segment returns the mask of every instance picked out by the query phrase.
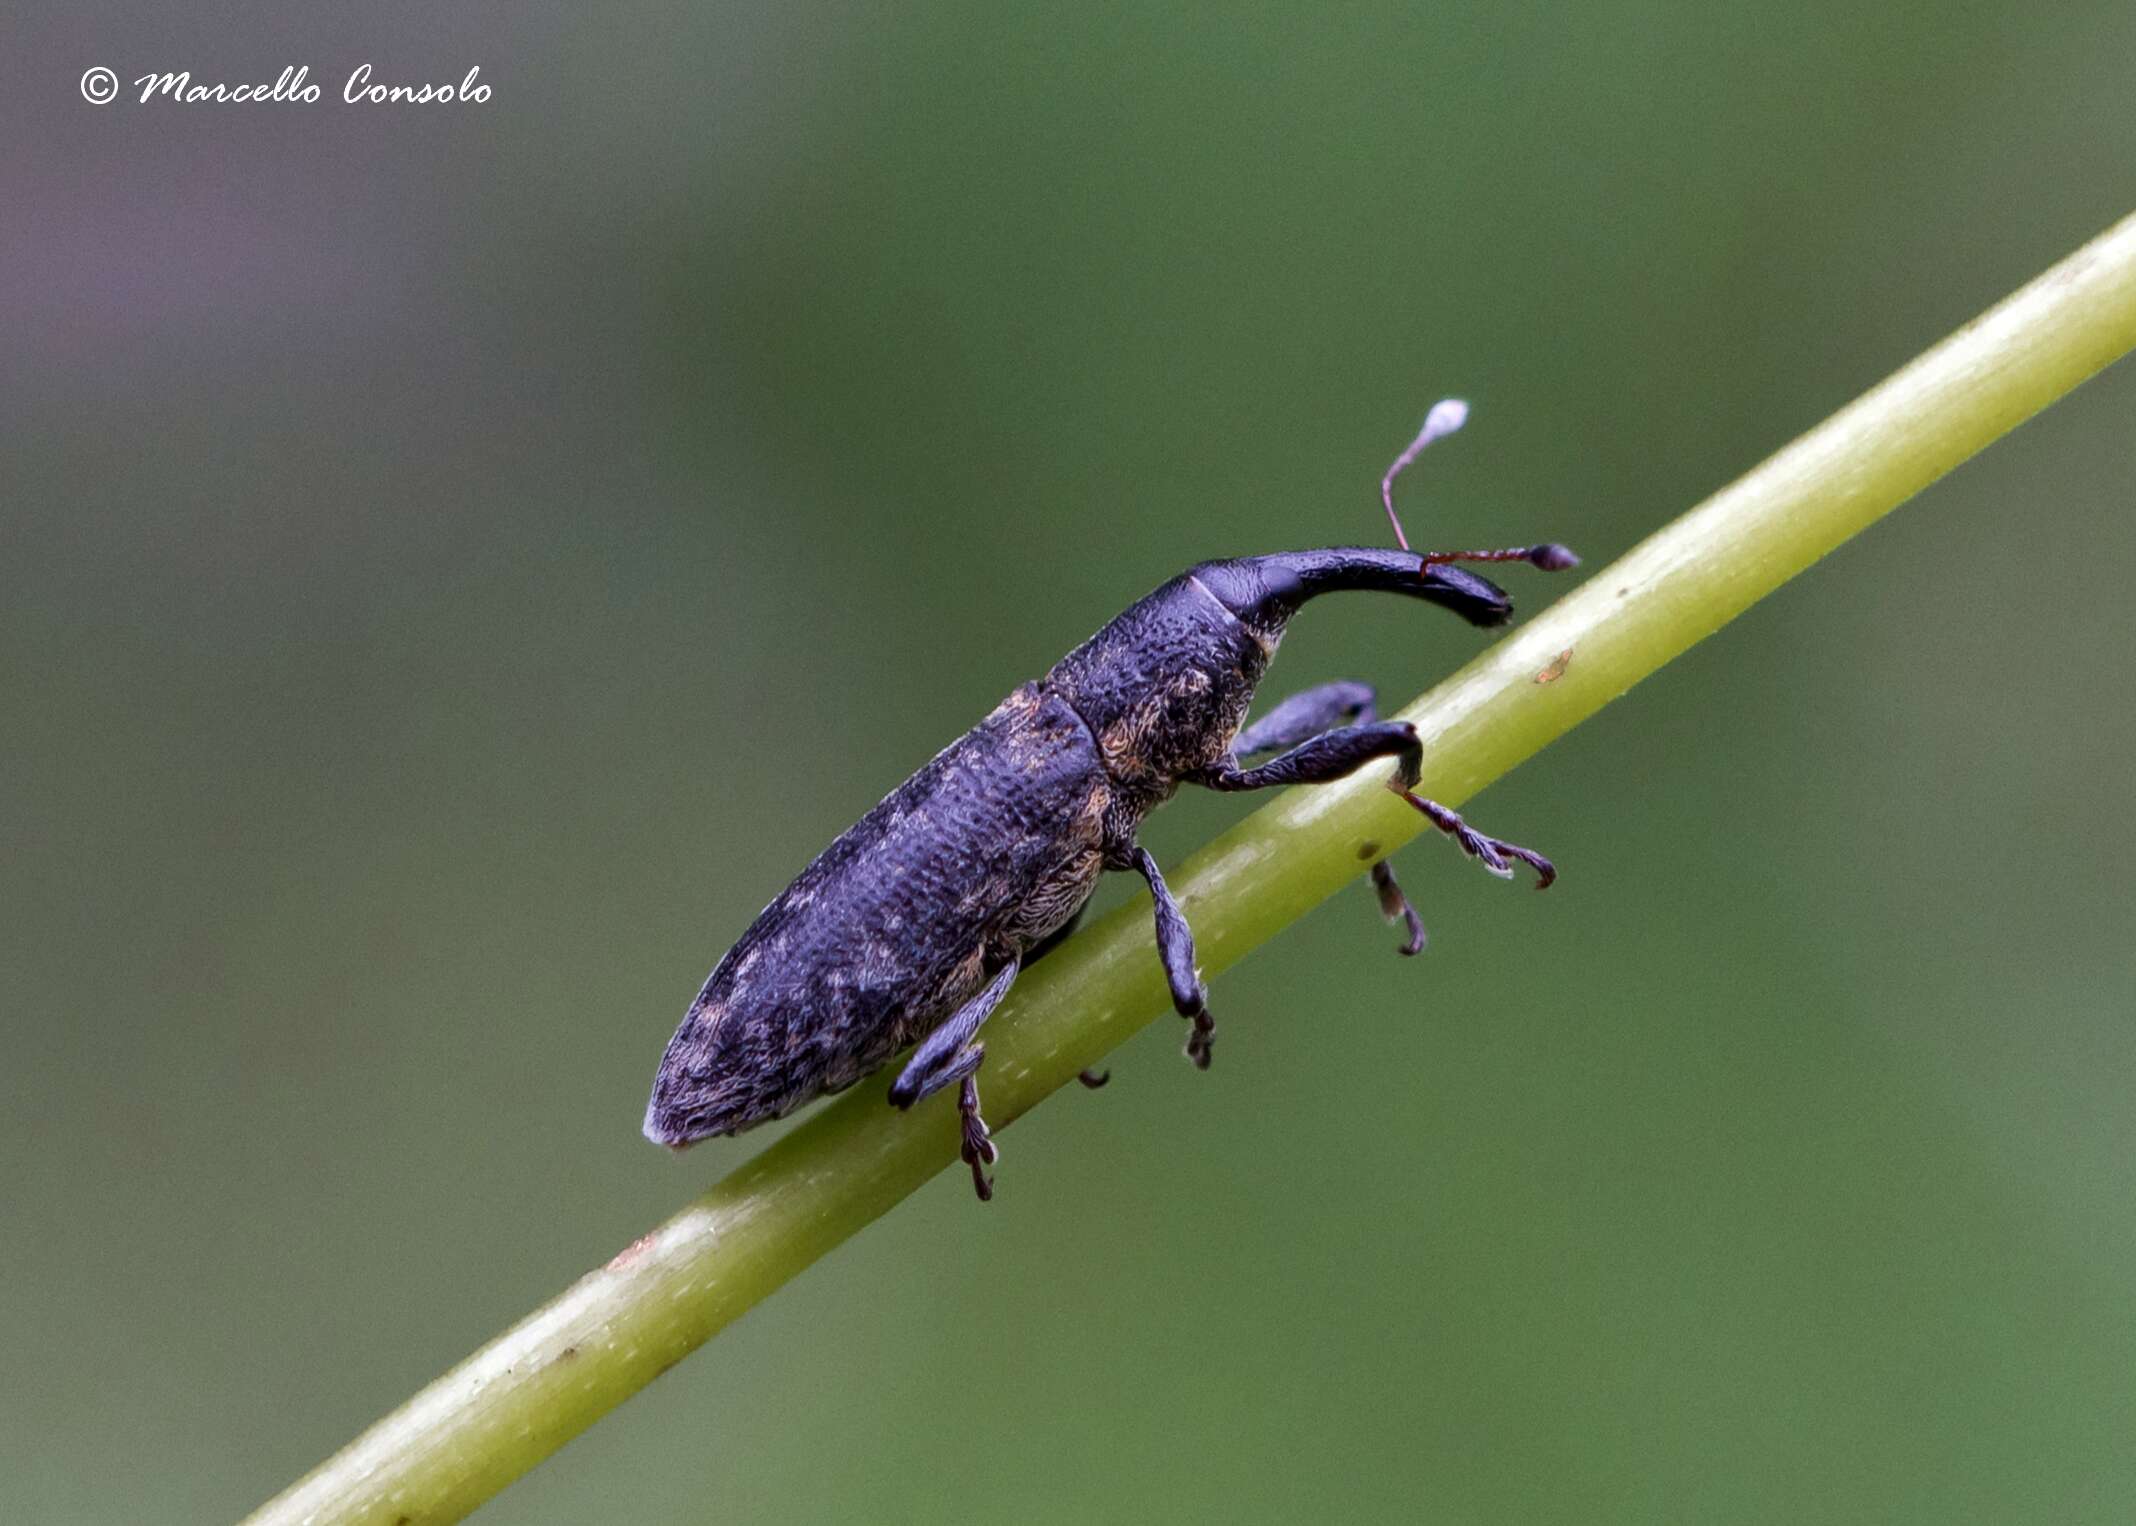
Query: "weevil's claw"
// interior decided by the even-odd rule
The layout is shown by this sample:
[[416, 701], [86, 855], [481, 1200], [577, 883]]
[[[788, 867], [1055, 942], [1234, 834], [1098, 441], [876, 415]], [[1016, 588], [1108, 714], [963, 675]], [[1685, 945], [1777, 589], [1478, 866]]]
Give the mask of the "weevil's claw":
[[1514, 872], [1508, 858], [1527, 864], [1537, 872], [1537, 889], [1547, 888], [1556, 878], [1556, 869], [1549, 859], [1529, 849], [1476, 832], [1453, 810], [1416, 794], [1398, 774], [1388, 786], [1440, 829], [1455, 839], [1464, 852], [1476, 858], [1490, 872], [1502, 878], [1512, 878]]
[[1547, 889], [1555, 880], [1557, 873], [1553, 863], [1541, 854], [1503, 841], [1496, 841], [1495, 846], [1502, 853], [1529, 865], [1537, 871], [1536, 890]]
[[1381, 859], [1372, 868], [1371, 881], [1377, 893], [1383, 917], [1391, 924], [1399, 922], [1405, 926], [1406, 939], [1397, 951], [1405, 957], [1419, 954], [1427, 944], [1427, 935], [1420, 918], [1395, 879], [1391, 867]]
[[1100, 1089], [1109, 1083], [1111, 1077], [1109, 1071], [1098, 1071], [1086, 1068], [1078, 1073], [1078, 1080], [1083, 1086], [1092, 1090]]
[[971, 1171], [976, 1195], [982, 1201], [991, 1201], [994, 1185], [983, 1168], [998, 1163], [1000, 1153], [980, 1113], [976, 1081], [967, 1075], [961, 1088], [959, 1106], [962, 1130], [960, 1155]]

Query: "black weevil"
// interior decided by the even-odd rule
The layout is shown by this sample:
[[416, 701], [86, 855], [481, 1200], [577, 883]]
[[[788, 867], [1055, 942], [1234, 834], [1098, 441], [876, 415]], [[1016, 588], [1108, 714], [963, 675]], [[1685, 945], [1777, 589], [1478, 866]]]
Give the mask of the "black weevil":
[[[1377, 757], [1397, 762], [1388, 785], [1495, 874], [1511, 876], [1510, 859], [1532, 865], [1543, 888], [1556, 872], [1541, 854], [1475, 832], [1454, 811], [1416, 794], [1422, 748], [1412, 724], [1378, 720], [1370, 685], [1335, 681], [1290, 697], [1242, 731], [1243, 718], [1290, 619], [1308, 599], [1339, 589], [1395, 592], [1439, 605], [1484, 628], [1507, 622], [1513, 605], [1497, 585], [1450, 563], [1524, 561], [1549, 571], [1574, 566], [1577, 558], [1558, 544], [1479, 552], [1411, 552], [1392, 505], [1392, 481], [1427, 444], [1462, 424], [1466, 406], [1448, 399], [1384, 475], [1381, 491], [1401, 549], [1329, 548], [1205, 562], [1157, 588], [1063, 658], [1039, 681], [1023, 685], [847, 830], [765, 908], [707, 979], [663, 1054], [644, 1123], [646, 1136], [670, 1147], [745, 1130], [866, 1077], [907, 1044], [920, 1043], [888, 1092], [899, 1108], [961, 1081], [962, 1155], [984, 1200], [998, 1152], [981, 1117], [976, 1075], [985, 1053], [975, 1036], [1020, 971], [1068, 935], [1104, 870], [1137, 870], [1155, 898], [1156, 940], [1176, 1010], [1192, 1024], [1185, 1053], [1206, 1069], [1214, 1031], [1187, 921], [1136, 833], [1143, 818], [1187, 782], [1227, 792], [1339, 779]], [[1404, 954], [1421, 949], [1424, 929], [1383, 860], [1370, 870], [1386, 918], [1405, 924]], [[1249, 768], [1239, 760], [1273, 750], [1279, 756]]]

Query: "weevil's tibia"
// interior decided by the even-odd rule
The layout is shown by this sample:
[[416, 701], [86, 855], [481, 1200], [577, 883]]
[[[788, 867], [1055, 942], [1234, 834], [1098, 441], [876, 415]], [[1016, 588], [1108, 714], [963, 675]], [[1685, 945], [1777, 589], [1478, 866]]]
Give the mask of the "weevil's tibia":
[[978, 1029], [1005, 996], [1019, 971], [1018, 963], [1005, 964], [984, 988], [926, 1036], [890, 1089], [889, 1100], [901, 1110], [973, 1073], [984, 1054], [983, 1047], [971, 1042]]
[[1267, 762], [1244, 770], [1231, 763], [1220, 763], [1194, 775], [1195, 781], [1210, 789], [1228, 792], [1248, 791], [1282, 785], [1331, 782], [1348, 775], [1374, 758], [1414, 754], [1421, 760], [1421, 748], [1414, 726], [1407, 722], [1375, 722], [1337, 728], [1314, 736]]

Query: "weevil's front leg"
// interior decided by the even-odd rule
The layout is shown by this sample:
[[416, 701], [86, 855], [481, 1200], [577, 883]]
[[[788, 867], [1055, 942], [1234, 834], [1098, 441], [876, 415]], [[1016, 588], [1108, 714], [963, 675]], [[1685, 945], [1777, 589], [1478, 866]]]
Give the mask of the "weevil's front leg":
[[1020, 968], [1014, 962], [1005, 965], [983, 989], [928, 1035], [891, 1087], [888, 1100], [902, 1109], [954, 1083], [962, 1082], [959, 1104], [961, 1123], [961, 1157], [971, 1169], [975, 1192], [982, 1201], [992, 1197], [992, 1183], [983, 1169], [998, 1162], [999, 1152], [981, 1115], [976, 1074], [985, 1054], [984, 1046], [971, 1042], [978, 1029], [1006, 995]]
[[1419, 777], [1419, 758], [1403, 757], [1396, 776], [1388, 781], [1388, 787], [1431, 821], [1433, 825], [1454, 838], [1465, 853], [1478, 859], [1491, 873], [1510, 880], [1514, 872], [1508, 859], [1526, 863], [1537, 872], [1536, 889], [1547, 889], [1556, 879], [1556, 868], [1547, 857], [1519, 845], [1474, 831], [1454, 810], [1413, 792]]
[[[1377, 720], [1376, 691], [1371, 685], [1356, 681], [1333, 681], [1290, 696], [1240, 732], [1234, 743], [1234, 755], [1240, 759], [1289, 747], [1348, 723], [1371, 723]], [[1375, 860], [1369, 874], [1385, 921], [1405, 927], [1405, 938], [1397, 951], [1412, 957], [1424, 948], [1427, 936], [1420, 918], [1402, 890], [1387, 859]]]
[[1287, 748], [1351, 722], [1376, 720], [1376, 689], [1362, 682], [1337, 680], [1289, 696], [1237, 733], [1233, 750], [1238, 759]]
[[1192, 1025], [1184, 1051], [1199, 1069], [1209, 1068], [1215, 1024], [1206, 1004], [1206, 989], [1198, 977], [1192, 932], [1180, 908], [1167, 887], [1153, 857], [1138, 845], [1134, 850], [1134, 865], [1149, 885], [1155, 905], [1156, 940], [1176, 1011]]
[[1218, 764], [1194, 777], [1211, 789], [1234, 791], [1288, 784], [1328, 782], [1340, 778], [1376, 757], [1395, 756], [1399, 767], [1388, 786], [1496, 875], [1511, 878], [1510, 858], [1528, 864], [1538, 872], [1538, 888], [1546, 888], [1556, 877], [1550, 860], [1528, 849], [1476, 832], [1452, 809], [1413, 793], [1420, 776], [1422, 749], [1413, 725], [1406, 722], [1378, 722], [1347, 727], [1318, 735], [1265, 764], [1242, 770], [1234, 764]]

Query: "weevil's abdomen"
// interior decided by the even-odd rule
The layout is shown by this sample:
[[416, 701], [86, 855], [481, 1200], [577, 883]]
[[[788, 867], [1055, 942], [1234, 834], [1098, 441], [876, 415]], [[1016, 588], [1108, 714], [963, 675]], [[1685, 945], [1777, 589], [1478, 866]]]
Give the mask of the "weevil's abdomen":
[[1102, 866], [1101, 830], [1111, 791], [1090, 732], [1066, 702], [1028, 683], [871, 810], [770, 903], [713, 972], [671, 1041], [659, 1070], [644, 1126], [648, 1137], [671, 1146], [743, 1130], [857, 1081], [951, 1013], [997, 967], [1065, 923], [1088, 898]]

